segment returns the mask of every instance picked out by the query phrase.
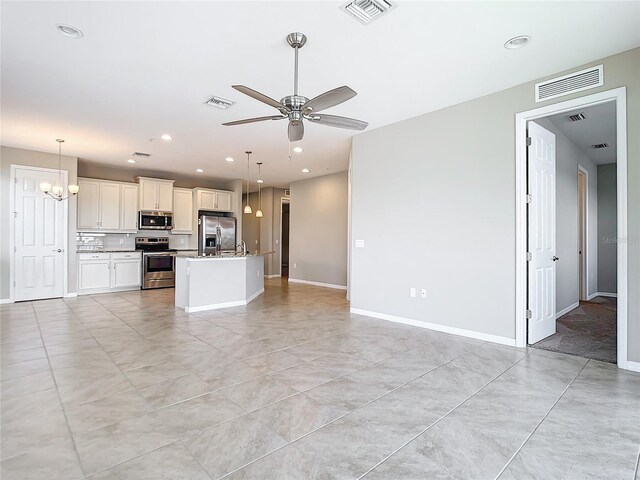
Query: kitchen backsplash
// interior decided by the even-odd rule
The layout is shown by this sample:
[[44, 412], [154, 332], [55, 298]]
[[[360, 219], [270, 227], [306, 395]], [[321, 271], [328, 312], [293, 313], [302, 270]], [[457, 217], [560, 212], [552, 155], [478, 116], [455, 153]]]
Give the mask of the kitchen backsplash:
[[197, 249], [197, 236], [189, 235], [175, 235], [150, 231], [146, 231], [135, 234], [83, 233], [77, 232], [76, 237], [77, 249], [82, 250], [99, 250], [106, 249], [135, 248], [135, 238], [144, 236], [149, 237], [158, 237], [165, 236], [169, 238], [169, 247], [175, 249]]

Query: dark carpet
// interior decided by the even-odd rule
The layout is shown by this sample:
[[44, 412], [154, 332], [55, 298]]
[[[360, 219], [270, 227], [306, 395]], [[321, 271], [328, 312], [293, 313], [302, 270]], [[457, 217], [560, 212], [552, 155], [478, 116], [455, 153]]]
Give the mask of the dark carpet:
[[533, 345], [534, 348], [575, 355], [616, 364], [617, 345], [616, 324], [616, 312], [617, 302], [615, 298], [596, 297], [590, 301], [580, 302], [580, 306], [559, 318], [557, 322], [557, 333]]

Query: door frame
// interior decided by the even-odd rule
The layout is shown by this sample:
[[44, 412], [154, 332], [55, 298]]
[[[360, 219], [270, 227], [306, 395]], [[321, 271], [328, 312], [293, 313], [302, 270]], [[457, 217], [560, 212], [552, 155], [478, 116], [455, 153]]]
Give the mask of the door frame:
[[[40, 172], [53, 173], [57, 174], [60, 170], [26, 165], [10, 164], [10, 190], [9, 213], [10, 217], [9, 228], [9, 253], [10, 257], [9, 268], [9, 284], [10, 288], [9, 299], [9, 303], [15, 303], [15, 272], [16, 268], [15, 241], [15, 202], [16, 170], [21, 169], [32, 170]], [[68, 232], [69, 228], [68, 217], [68, 200], [65, 200], [63, 208], [63, 221], [64, 225], [63, 232], [63, 294], [62, 298], [68, 297], [68, 249], [69, 245], [68, 240]], [[65, 191], [67, 191], [68, 183], [68, 170], [61, 170]]]
[[[582, 225], [578, 233], [581, 238], [578, 245], [582, 245], [582, 253], [579, 259], [580, 265], [581, 279], [579, 279], [579, 301], [584, 301], [588, 300], [589, 292], [589, 267], [588, 263], [589, 249], [589, 172], [579, 164], [577, 165], [578, 177], [578, 216], [582, 213], [583, 218], [579, 220], [579, 225]], [[583, 175], [585, 179], [584, 192], [584, 198], [582, 198], [579, 185], [580, 179], [580, 175]], [[580, 290], [580, 286], [584, 287], [584, 291]]]
[[617, 242], [617, 285], [618, 293], [617, 316], [617, 363], [619, 368], [636, 370], [636, 363], [628, 361], [627, 350], [628, 317], [627, 246], [627, 136], [626, 87], [617, 88], [521, 112], [515, 115], [515, 134], [516, 224], [516, 271], [515, 286], [516, 290], [515, 313], [515, 342], [517, 347], [526, 348], [526, 305], [527, 271], [526, 248], [527, 244], [526, 183], [527, 158], [526, 133], [527, 122], [533, 120], [583, 107], [614, 101], [616, 105], [617, 153], [617, 238], [622, 240]]
[[[283, 229], [283, 225], [282, 221], [283, 215], [282, 216], [283, 205], [286, 203], [291, 204], [290, 197], [280, 197], [280, 225], [279, 248], [279, 274], [278, 276], [282, 277], [282, 249]], [[290, 228], [289, 229], [289, 241], [291, 235]], [[288, 226], [290, 227], [290, 221]], [[289, 214], [290, 216], [290, 211]]]

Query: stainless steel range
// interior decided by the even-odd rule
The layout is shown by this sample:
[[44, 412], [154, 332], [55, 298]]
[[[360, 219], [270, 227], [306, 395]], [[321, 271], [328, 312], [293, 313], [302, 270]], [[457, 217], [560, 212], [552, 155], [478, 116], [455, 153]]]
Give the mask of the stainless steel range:
[[142, 251], [142, 289], [147, 289], [171, 287], [175, 287], [175, 263], [176, 249], [169, 249], [169, 241], [168, 237], [136, 237], [135, 242], [136, 250]]

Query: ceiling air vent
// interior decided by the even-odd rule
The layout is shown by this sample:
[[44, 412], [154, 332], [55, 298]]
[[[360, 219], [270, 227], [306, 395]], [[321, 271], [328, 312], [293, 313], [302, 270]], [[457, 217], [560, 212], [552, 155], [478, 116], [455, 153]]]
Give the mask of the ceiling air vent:
[[366, 25], [378, 18], [394, 7], [393, 4], [386, 0], [353, 0], [342, 7], [345, 11], [362, 23]]
[[601, 143], [599, 144], [595, 144], [590, 146], [594, 149], [600, 149], [607, 148], [609, 145], [606, 143]]
[[585, 120], [587, 118], [585, 114], [583, 113], [579, 113], [577, 114], [569, 115], [567, 118], [571, 121], [573, 122]]
[[213, 106], [220, 109], [227, 109], [231, 106], [232, 106], [234, 102], [221, 98], [222, 97], [213, 96], [204, 103], [207, 105]]
[[151, 156], [151, 154], [142, 152], [135, 152], [131, 155], [135, 157], [140, 157], [147, 158]]
[[535, 102], [539, 102], [596, 87], [604, 85], [603, 68], [602, 64], [597, 66], [567, 75], [542, 82], [535, 85]]

